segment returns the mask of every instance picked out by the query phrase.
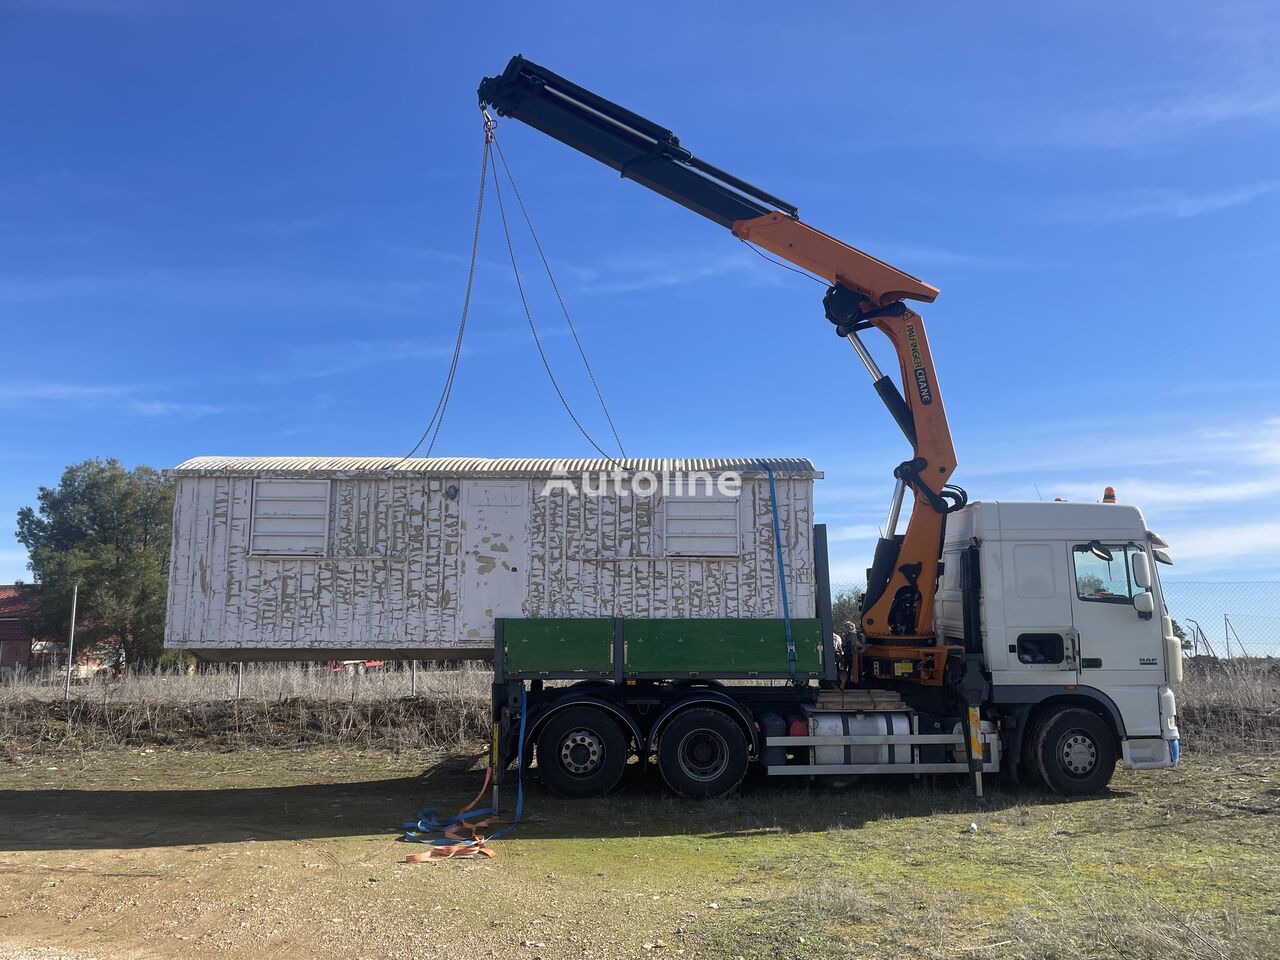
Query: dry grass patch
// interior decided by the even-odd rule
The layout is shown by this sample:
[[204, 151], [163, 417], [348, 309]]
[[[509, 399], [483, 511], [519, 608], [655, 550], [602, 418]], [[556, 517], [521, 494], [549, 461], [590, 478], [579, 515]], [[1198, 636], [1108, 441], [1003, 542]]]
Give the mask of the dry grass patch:
[[1177, 692], [1182, 733], [1190, 750], [1243, 749], [1251, 752], [1269, 753], [1280, 751], [1280, 658], [1238, 658], [1227, 660], [1187, 661], [1184, 682]]

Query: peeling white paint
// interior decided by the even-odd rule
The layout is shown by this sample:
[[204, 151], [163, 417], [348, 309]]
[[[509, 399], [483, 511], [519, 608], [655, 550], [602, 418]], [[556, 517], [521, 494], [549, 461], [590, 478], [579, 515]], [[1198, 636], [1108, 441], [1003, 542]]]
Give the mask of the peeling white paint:
[[[762, 476], [745, 476], [739, 506], [740, 551], [737, 557], [666, 557], [663, 496], [570, 497], [563, 488], [544, 493], [541, 479], [476, 480], [475, 474], [435, 475], [428, 472], [344, 471], [334, 466], [284, 469], [278, 457], [259, 474], [331, 480], [326, 556], [267, 557], [249, 555], [253, 474], [243, 463], [177, 471], [166, 647], [220, 650], [351, 649], [418, 650], [422, 656], [456, 656], [490, 647], [494, 614], [516, 615], [514, 597], [523, 615], [536, 617], [747, 618], [782, 616], [768, 481]], [[814, 617], [812, 467], [802, 460], [810, 472], [779, 476], [776, 483], [791, 612], [794, 617]], [[468, 506], [468, 496], [503, 500], [492, 509]], [[521, 507], [508, 502], [518, 488]]]

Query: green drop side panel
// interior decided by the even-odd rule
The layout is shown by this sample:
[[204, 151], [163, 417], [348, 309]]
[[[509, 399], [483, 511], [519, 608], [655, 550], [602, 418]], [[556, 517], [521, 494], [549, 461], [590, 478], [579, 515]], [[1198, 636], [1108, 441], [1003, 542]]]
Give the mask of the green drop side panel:
[[[623, 627], [626, 674], [651, 676], [696, 674], [705, 677], [745, 675], [788, 676], [786, 638], [784, 622], [781, 618], [697, 620], [679, 619], [625, 620]], [[821, 622], [817, 619], [792, 619], [791, 625], [796, 651], [796, 671], [801, 677], [821, 673], [822, 651]]]
[[566, 673], [593, 676], [613, 676], [614, 620], [609, 618], [579, 619], [548, 618], [544, 619], [507, 619], [504, 626], [505, 653], [505, 669], [508, 674], [529, 674]]

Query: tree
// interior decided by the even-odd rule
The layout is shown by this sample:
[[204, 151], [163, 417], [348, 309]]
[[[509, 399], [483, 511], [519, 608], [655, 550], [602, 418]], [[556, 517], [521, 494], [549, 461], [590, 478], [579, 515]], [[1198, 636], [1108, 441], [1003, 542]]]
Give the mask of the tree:
[[861, 590], [851, 587], [845, 587], [837, 590], [832, 597], [832, 621], [835, 632], [843, 633], [845, 622], [860, 624], [861, 614], [860, 615], [863, 594]]
[[1077, 591], [1079, 596], [1084, 597], [1104, 592], [1105, 586], [1103, 579], [1099, 576], [1094, 574], [1077, 572], [1076, 579]]
[[1186, 634], [1184, 629], [1176, 619], [1171, 620], [1173, 634], [1179, 642], [1181, 650], [1190, 654], [1193, 650], [1193, 645], [1192, 641]]
[[162, 652], [173, 492], [171, 483], [153, 468], [142, 466], [127, 471], [119, 461], [94, 459], [67, 467], [57, 487], [38, 489], [38, 508], [24, 507], [18, 512], [18, 539], [30, 551], [30, 568], [41, 589], [35, 594], [41, 636], [67, 636], [73, 587], [80, 584], [77, 618], [77, 645], [93, 646], [109, 639], [120, 642], [132, 663], [153, 663]]

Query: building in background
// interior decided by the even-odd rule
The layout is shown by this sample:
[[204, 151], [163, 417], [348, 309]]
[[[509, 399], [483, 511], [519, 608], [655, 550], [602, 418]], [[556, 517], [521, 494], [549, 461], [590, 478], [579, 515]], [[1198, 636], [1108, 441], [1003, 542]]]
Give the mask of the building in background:
[[34, 618], [33, 597], [34, 586], [20, 584], [2, 584], [0, 588], [0, 677], [27, 670], [36, 663], [32, 648], [39, 642], [29, 628], [29, 622]]

